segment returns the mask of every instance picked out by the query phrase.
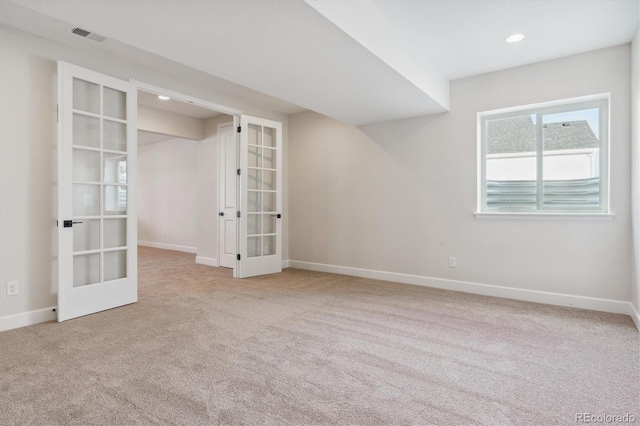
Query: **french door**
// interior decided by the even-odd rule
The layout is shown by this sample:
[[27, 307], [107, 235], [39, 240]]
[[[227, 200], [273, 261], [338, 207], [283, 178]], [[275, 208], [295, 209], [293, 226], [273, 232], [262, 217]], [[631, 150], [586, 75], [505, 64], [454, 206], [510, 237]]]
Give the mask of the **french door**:
[[135, 86], [127, 82], [63, 62], [58, 62], [58, 269], [59, 277], [58, 300], [58, 322], [132, 303], [137, 302], [137, 239], [136, 206], [137, 94]]
[[282, 268], [282, 123], [250, 116], [240, 115], [239, 182], [239, 203], [240, 209], [238, 213], [239, 239], [239, 253], [237, 263], [237, 277], [242, 278], [266, 274], [281, 272]]

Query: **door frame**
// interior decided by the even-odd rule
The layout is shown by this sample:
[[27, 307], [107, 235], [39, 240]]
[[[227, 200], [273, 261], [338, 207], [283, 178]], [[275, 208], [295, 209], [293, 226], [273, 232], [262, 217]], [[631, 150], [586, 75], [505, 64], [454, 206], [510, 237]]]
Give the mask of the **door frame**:
[[[218, 211], [221, 211], [223, 200], [223, 182], [221, 165], [223, 161], [222, 156], [221, 130], [224, 127], [230, 126], [233, 134], [235, 121], [228, 121], [228, 122], [217, 124], [217, 140], [218, 146], [217, 150], [218, 156], [218, 198]], [[222, 219], [218, 215], [218, 245], [219, 251], [217, 261], [217, 266], [220, 267], [222, 254], [220, 250], [223, 238], [220, 232]], [[238, 147], [237, 140], [235, 146], [236, 150], [235, 155], [236, 165], [237, 167], [238, 153]], [[236, 195], [236, 211], [237, 209], [237, 193]], [[236, 235], [237, 233], [237, 219], [236, 221]], [[236, 253], [237, 251], [237, 242], [236, 240]], [[237, 180], [236, 182], [236, 188], [237, 186]]]
[[[134, 79], [129, 78], [128, 82], [134, 85], [136, 89], [159, 95], [167, 96], [173, 99], [226, 114], [233, 117], [232, 125], [234, 129], [239, 125], [240, 117], [244, 113], [240, 110], [195, 97], [150, 84]], [[216, 202], [216, 211], [210, 212], [216, 216], [218, 234], [220, 226], [220, 217], [217, 216], [220, 209], [220, 196], [218, 195]], [[236, 261], [236, 265], [233, 269], [233, 277], [236, 278], [238, 266]], [[218, 254], [217, 263], [216, 267], [220, 267], [220, 254]], [[218, 235], [218, 249], [220, 245], [221, 235]], [[218, 145], [218, 157], [221, 150]], [[238, 158], [238, 154], [236, 151], [236, 162]], [[239, 189], [239, 183], [237, 182], [238, 191]], [[236, 230], [237, 228], [237, 220], [236, 222]]]

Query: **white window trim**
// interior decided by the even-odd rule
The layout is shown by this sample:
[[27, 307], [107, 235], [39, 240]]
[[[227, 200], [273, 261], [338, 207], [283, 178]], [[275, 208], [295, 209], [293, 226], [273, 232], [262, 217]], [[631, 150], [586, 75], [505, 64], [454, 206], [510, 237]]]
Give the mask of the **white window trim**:
[[[486, 111], [477, 114], [477, 203], [474, 217], [482, 217], [503, 218], [508, 216], [527, 217], [595, 217], [611, 218], [615, 216], [610, 209], [610, 148], [610, 93], [599, 94], [509, 108]], [[487, 119], [506, 118], [528, 114], [551, 114], [595, 107], [600, 108], [600, 193], [601, 203], [599, 207], [594, 209], [579, 207], [572, 209], [559, 209], [548, 208], [542, 209], [540, 203], [542, 199], [540, 196], [537, 210], [528, 210], [486, 209], [486, 147], [483, 131]], [[542, 176], [541, 166], [543, 162], [538, 162], [538, 176]], [[535, 123], [538, 127], [542, 127], [542, 120], [538, 119]], [[537, 150], [541, 151], [541, 143], [537, 140]], [[538, 138], [542, 136], [539, 128], [536, 132]], [[542, 185], [543, 180], [539, 179], [538, 186]], [[537, 188], [540, 194], [541, 188]]]

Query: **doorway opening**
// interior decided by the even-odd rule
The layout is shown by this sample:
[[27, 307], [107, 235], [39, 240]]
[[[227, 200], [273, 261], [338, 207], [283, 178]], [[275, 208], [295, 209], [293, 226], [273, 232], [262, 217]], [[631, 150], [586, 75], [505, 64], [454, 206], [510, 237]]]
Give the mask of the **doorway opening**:
[[236, 139], [233, 130], [234, 117], [227, 108], [223, 113], [214, 105], [173, 93], [160, 88], [142, 87], [138, 84], [138, 245], [194, 253], [196, 263], [212, 266], [235, 267], [236, 197], [236, 168], [237, 158]]

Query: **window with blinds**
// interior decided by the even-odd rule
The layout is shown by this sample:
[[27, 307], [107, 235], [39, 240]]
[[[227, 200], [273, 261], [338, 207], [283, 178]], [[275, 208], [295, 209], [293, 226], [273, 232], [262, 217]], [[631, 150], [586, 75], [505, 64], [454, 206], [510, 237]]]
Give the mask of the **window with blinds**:
[[597, 96], [548, 105], [529, 106], [507, 111], [484, 112], [478, 115], [480, 132], [479, 139], [480, 147], [479, 212], [534, 212], [538, 211], [579, 212], [608, 212], [608, 96]]

